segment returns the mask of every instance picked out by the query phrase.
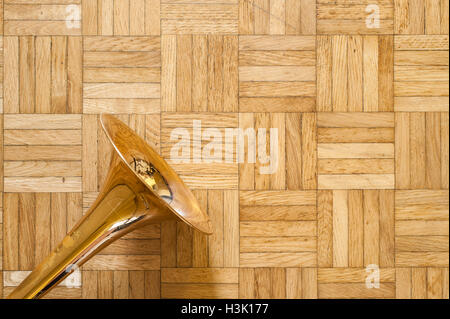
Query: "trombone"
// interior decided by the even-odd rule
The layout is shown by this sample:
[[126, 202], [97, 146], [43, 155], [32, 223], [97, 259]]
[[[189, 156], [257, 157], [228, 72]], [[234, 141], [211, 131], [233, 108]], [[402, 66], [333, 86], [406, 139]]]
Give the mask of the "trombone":
[[208, 217], [202, 210], [192, 193], [174, 171], [149, 145], [124, 123], [110, 115], [102, 114], [100, 118], [103, 129], [114, 148], [107, 178], [97, 198], [88, 211], [60, 243], [28, 276], [7, 298], [14, 299], [37, 299], [42, 297], [65, 278], [96, 254], [114, 241], [137, 228], [154, 223], [159, 223], [166, 220], [180, 220], [201, 232], [208, 234], [212, 234], [212, 227]]

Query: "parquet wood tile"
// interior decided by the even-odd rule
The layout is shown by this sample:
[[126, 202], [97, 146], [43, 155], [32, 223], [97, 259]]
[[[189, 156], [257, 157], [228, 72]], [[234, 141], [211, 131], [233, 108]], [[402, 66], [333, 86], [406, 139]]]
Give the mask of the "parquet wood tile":
[[81, 130], [81, 115], [74, 115], [9, 114], [5, 114], [4, 144], [4, 191], [9, 192], [81, 192], [81, 155], [82, 151]]
[[83, 281], [82, 298], [97, 299], [156, 299], [160, 298], [160, 272], [151, 270], [145, 271], [83, 271]]
[[394, 44], [393, 37], [388, 35], [381, 36], [371, 35], [359, 36], [331, 35], [333, 36], [318, 36], [317, 41], [317, 112], [393, 112], [394, 96], [393, 80], [394, 72], [393, 66]]
[[310, 112], [315, 111], [315, 99], [316, 93], [315, 84], [316, 78], [315, 45], [315, 38], [311, 36], [265, 36], [239, 36], [239, 112]]
[[395, 229], [394, 206], [394, 190], [324, 190], [318, 192], [318, 235], [317, 239], [318, 267], [366, 267], [373, 264], [383, 267], [394, 267], [394, 233]]
[[435, 112], [416, 112], [408, 113], [398, 112], [396, 116], [396, 181], [398, 189], [448, 189], [448, 148], [448, 112], [443, 113]]
[[238, 192], [235, 190], [221, 190], [212, 189], [208, 190], [194, 190], [194, 194], [199, 200], [202, 207], [210, 217], [213, 224], [216, 230], [214, 234], [208, 237], [194, 230], [179, 222], [164, 222], [161, 226], [161, 267], [239, 267], [239, 203]]
[[5, 0], [0, 0], [0, 10], [1, 8], [0, 17], [0, 35], [3, 35], [4, 22], [3, 19], [3, 10], [4, 12], [3, 7], [4, 5], [3, 1]]
[[421, 190], [420, 192], [416, 190], [400, 190], [396, 192], [395, 205], [395, 233], [396, 265], [414, 265], [418, 267], [444, 267], [448, 266], [448, 224], [449, 220], [448, 211], [448, 192], [445, 190]]
[[0, 95], [0, 113], [3, 113], [3, 85], [4, 71], [3, 73], [4, 65], [4, 53], [3, 46], [4, 48], [3, 41], [3, 36], [0, 35], [0, 78], [0, 86], [1, 90]]
[[99, 123], [100, 113], [111, 113], [123, 120], [163, 156], [188, 185], [212, 221], [215, 233], [208, 237], [178, 222], [164, 222], [134, 231], [110, 245], [52, 291], [47, 298], [285, 298], [289, 299], [342, 298], [376, 298], [449, 299], [449, 211], [448, 197], [449, 165], [449, 127], [448, 0], [10, 0], [0, 0], [0, 296], [7, 296], [70, 229], [95, 200], [106, 176], [112, 149]]
[[449, 5], [449, 0], [427, 0], [423, 1], [409, 0], [395, 0], [395, 34], [424, 34], [428, 35], [443, 34], [448, 34], [449, 30], [449, 15], [448, 11]]
[[81, 35], [81, 0], [39, 0], [35, 1], [13, 0], [5, 0], [3, 9], [4, 31], [4, 35], [44, 35], [48, 36], [65, 35]]
[[239, 34], [253, 35], [307, 35], [316, 33], [316, 1], [312, 0], [271, 0], [239, 0]]
[[[443, 36], [435, 35], [436, 44], [428, 46], [421, 41], [414, 40], [409, 36], [396, 36], [394, 40], [395, 41], [394, 62], [394, 107], [396, 112], [448, 112], [449, 106], [448, 97], [449, 75], [448, 52], [448, 36]], [[418, 39], [420, 39], [430, 42], [425, 35]]]
[[304, 268], [240, 268], [239, 298], [248, 299], [258, 298], [271, 299], [317, 299], [317, 268]]
[[[0, 237], [0, 250], [1, 254], [0, 259], [0, 270], [4, 269], [3, 268], [3, 227], [3, 214], [4, 216], [3, 207], [3, 193], [1, 193], [0, 196], [0, 219], [1, 224]], [[0, 283], [2, 283], [2, 279], [3, 277], [1, 275], [0, 279]]]
[[396, 290], [398, 298], [407, 299], [446, 299], [449, 297], [448, 288], [448, 268], [396, 268]]
[[224, 268], [165, 268], [161, 269], [161, 298], [237, 298], [238, 294], [239, 272], [238, 268]]
[[318, 144], [317, 148], [318, 166], [318, 189], [394, 189], [394, 132], [394, 113], [376, 112], [378, 113], [318, 113], [317, 134]]
[[238, 43], [238, 36], [203, 35], [162, 35], [161, 40], [161, 57], [162, 63], [161, 86], [161, 109], [165, 112], [238, 112], [238, 57], [237, 53]]
[[135, 36], [156, 35], [160, 35], [160, 1], [150, 0], [82, 0], [82, 29], [83, 35], [122, 36]]
[[395, 285], [396, 275], [394, 268], [380, 268], [379, 288], [367, 289], [365, 282], [367, 274], [365, 268], [319, 268], [317, 277], [318, 285], [318, 297], [327, 299], [332, 298], [341, 298], [345, 299], [350, 298], [360, 298], [364, 299], [381, 298], [394, 298], [396, 294], [396, 289]]
[[161, 30], [161, 34], [238, 34], [238, 0], [200, 0], [192, 3], [188, 1], [168, 0], [161, 0], [160, 8]]
[[[171, 112], [169, 113], [162, 113], [161, 120], [161, 154], [163, 155], [191, 189], [237, 189], [239, 181], [238, 172], [238, 164], [231, 162], [223, 162], [224, 157], [236, 158], [236, 152], [232, 147], [233, 141], [228, 141], [224, 140], [212, 143], [220, 148], [220, 151], [210, 150], [208, 160], [200, 165], [196, 160], [198, 156], [202, 157], [205, 152], [205, 146], [209, 144], [214, 138], [213, 131], [209, 137], [206, 131], [200, 131], [212, 128], [219, 130], [217, 132], [225, 136], [225, 130], [230, 129], [235, 129], [238, 125], [238, 114], [234, 113], [193, 113]], [[180, 128], [193, 139], [198, 138], [198, 147], [194, 139], [186, 149], [179, 149], [176, 136], [172, 131], [178, 128]], [[198, 126], [194, 126], [196, 124], [192, 121], [200, 121]]]
[[37, 37], [33, 36], [6, 36], [4, 40], [4, 71], [5, 75], [4, 82], [4, 113], [82, 113], [82, 73], [81, 69], [82, 61], [82, 37], [50, 36]]
[[[367, 0], [317, 0], [317, 34], [392, 34], [394, 30], [394, 0], [377, 0], [373, 1]], [[379, 21], [377, 26], [369, 24], [376, 15]]]
[[158, 113], [160, 109], [160, 87], [161, 69], [160, 39], [157, 35], [150, 37], [84, 37], [83, 71], [83, 112], [91, 114], [101, 113], [106, 111], [112, 113], [128, 113], [141, 114]]

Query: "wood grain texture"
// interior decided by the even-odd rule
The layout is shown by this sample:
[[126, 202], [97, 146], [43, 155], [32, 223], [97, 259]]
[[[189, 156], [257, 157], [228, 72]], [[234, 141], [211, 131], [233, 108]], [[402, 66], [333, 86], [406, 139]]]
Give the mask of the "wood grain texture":
[[448, 14], [446, 8], [448, 8], [448, 1], [444, 0], [429, 0], [425, 1], [404, 0], [400, 1], [395, 1], [395, 33], [400, 34], [410, 34], [431, 35], [448, 34]]
[[447, 245], [448, 239], [448, 195], [446, 191], [440, 190], [426, 190], [424, 191], [410, 190], [397, 191], [395, 202], [395, 218], [396, 264], [413, 264], [427, 266], [444, 266], [448, 265], [448, 258], [439, 259], [439, 256], [444, 257], [448, 249]]
[[5, 86], [13, 91], [7, 97], [4, 107], [4, 113], [82, 113], [82, 78], [81, 74], [82, 44], [82, 37], [53, 36], [49, 37], [15, 36], [8, 38], [5, 55], [8, 62], [6, 72], [10, 74], [5, 78]]
[[[239, 102], [239, 112], [254, 112], [258, 110], [265, 112], [308, 112], [315, 111], [315, 90], [309, 89], [316, 79], [316, 74], [314, 54], [314, 43], [309, 42], [313, 38], [306, 36], [277, 36], [273, 38], [268, 36], [247, 36], [239, 38], [239, 94], [241, 98]], [[282, 45], [277, 49], [277, 44]], [[281, 51], [284, 46], [285, 51]]]
[[317, 91], [321, 96], [318, 100], [317, 111], [350, 112], [392, 112], [394, 107], [393, 69], [394, 47], [394, 41], [392, 36], [386, 35], [381, 36], [371, 35], [354, 35], [348, 36], [340, 35], [318, 36], [318, 50], [322, 56], [318, 58], [318, 71]]
[[[401, 45], [394, 53], [394, 71], [396, 75], [394, 79], [394, 105], [395, 111], [402, 112], [448, 112], [448, 59], [445, 58], [448, 53], [448, 45], [435, 50], [429, 48], [425, 48], [418, 42], [404, 47]], [[395, 40], [399, 44], [408, 40], [408, 36], [402, 36], [398, 35]], [[448, 41], [448, 36], [435, 36], [444, 41]]]
[[[374, 1], [369, 3], [368, 1], [350, 1], [345, 0], [336, 2], [330, 1], [318, 1], [317, 10], [317, 34], [392, 34], [394, 30], [394, 1]], [[378, 26], [372, 26], [372, 18], [375, 14], [378, 19]]]
[[[434, 112], [404, 112], [396, 114], [398, 124], [396, 128], [396, 159], [396, 181], [398, 189], [443, 189], [448, 188], [448, 183], [443, 180], [447, 178], [448, 157], [441, 150], [446, 149], [448, 132], [446, 128], [446, 118], [448, 118], [448, 113]], [[443, 129], [440, 124], [444, 125]]]
[[226, 1], [214, 3], [205, 0], [190, 4], [181, 2], [161, 1], [160, 13], [161, 25], [161, 34], [238, 34], [238, 5], [237, 1], [231, 1], [227, 3]]
[[160, 2], [153, 0], [139, 0], [135, 1], [125, 0], [82, 0], [82, 25], [83, 35], [96, 35], [109, 36], [114, 35], [135, 36], [160, 35]]
[[143, 37], [85, 37], [83, 60], [83, 112], [93, 114], [104, 112], [144, 114], [158, 113], [160, 109], [161, 84], [161, 65], [160, 38], [155, 36]]
[[340, 268], [353, 267], [364, 267], [370, 264], [382, 265], [388, 267], [394, 267], [394, 233], [395, 229], [394, 214], [394, 190], [335, 190], [333, 191], [321, 191], [318, 200], [318, 224], [320, 228], [318, 236], [319, 262], [319, 267], [336, 267]]
[[[394, 135], [395, 131], [392, 127], [393, 113], [376, 113], [377, 115], [370, 113], [326, 113], [320, 113], [318, 120], [318, 156], [319, 164], [318, 187], [322, 189], [360, 189], [365, 188], [394, 189]], [[379, 122], [376, 129], [362, 123], [370, 123], [372, 118]]]
[[[355, 298], [449, 299], [449, 212], [448, 205], [449, 154], [448, 0], [106, 0], [0, 0], [0, 296], [6, 296], [55, 246], [92, 205], [105, 180], [113, 149], [99, 124], [100, 113], [112, 113], [127, 124], [168, 161], [190, 189], [212, 221], [215, 233], [208, 237], [179, 222], [166, 222], [137, 229], [106, 248], [83, 267], [79, 276], [59, 285], [47, 297], [52, 298], [140, 299], [145, 298], [268, 298], [280, 299]], [[367, 288], [371, 266], [379, 269], [380, 288]], [[171, 153], [188, 136], [188, 150], [179, 148], [178, 157]], [[268, 160], [271, 151], [276, 157], [273, 168]], [[276, 129], [277, 138], [272, 141], [270, 129]]]

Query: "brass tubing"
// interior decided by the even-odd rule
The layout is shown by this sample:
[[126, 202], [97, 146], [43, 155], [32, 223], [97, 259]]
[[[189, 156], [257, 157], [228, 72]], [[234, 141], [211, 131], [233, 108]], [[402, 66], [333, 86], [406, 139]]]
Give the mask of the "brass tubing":
[[83, 218], [48, 257], [7, 297], [10, 298], [22, 298], [27, 299], [40, 298], [48, 292], [50, 288], [56, 285], [73, 272], [75, 266], [79, 267], [88, 260], [100, 250], [133, 229], [132, 225], [143, 222], [146, 214], [138, 214], [138, 206], [136, 196], [132, 190], [124, 185], [119, 185], [113, 188], [100, 199], [97, 204], [92, 207]]
[[138, 136], [122, 122], [111, 116], [102, 115], [101, 119], [103, 127], [114, 149], [111, 159], [110, 169], [105, 183], [96, 200], [88, 211], [75, 227], [70, 231], [62, 241], [7, 298], [14, 299], [36, 299], [42, 297], [76, 269], [82, 265], [101, 250], [119, 238], [139, 227], [153, 223], [158, 223], [164, 220], [180, 220], [204, 233], [211, 233], [211, 225], [207, 216], [200, 208], [198, 203], [190, 191], [165, 161]]

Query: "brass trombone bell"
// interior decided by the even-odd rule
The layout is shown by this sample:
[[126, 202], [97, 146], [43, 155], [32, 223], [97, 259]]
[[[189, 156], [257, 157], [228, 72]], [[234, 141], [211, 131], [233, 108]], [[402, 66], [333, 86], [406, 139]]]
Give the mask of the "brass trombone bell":
[[141, 138], [125, 124], [113, 116], [102, 114], [101, 119], [102, 126], [114, 149], [111, 159], [110, 168], [105, 182], [97, 198], [88, 211], [60, 243], [7, 298], [18, 299], [18, 298], [33, 299], [40, 298], [93, 256], [119, 238], [137, 228], [150, 224], [168, 220], [181, 220], [195, 229], [207, 234], [212, 234], [212, 227], [208, 217], [201, 209], [197, 201], [192, 193], [169, 165]]

